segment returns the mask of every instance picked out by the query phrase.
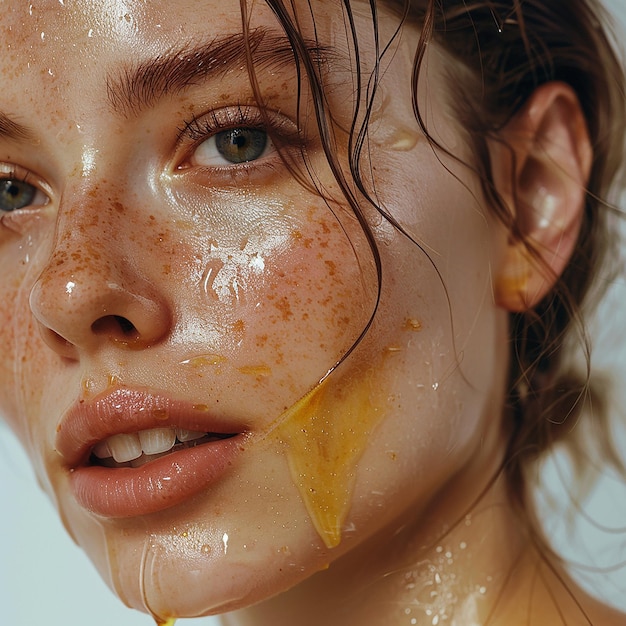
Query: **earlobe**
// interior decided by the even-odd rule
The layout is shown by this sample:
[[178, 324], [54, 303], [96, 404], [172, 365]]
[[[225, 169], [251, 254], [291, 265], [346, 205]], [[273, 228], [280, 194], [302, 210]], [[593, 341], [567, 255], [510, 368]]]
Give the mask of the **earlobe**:
[[495, 293], [496, 303], [507, 310], [519, 312], [534, 307], [552, 288], [570, 259], [577, 241], [585, 204], [586, 190], [592, 162], [592, 151], [584, 116], [575, 92], [565, 83], [554, 82], [545, 84], [536, 90], [524, 106], [501, 132], [499, 140], [489, 143], [493, 177], [496, 188], [513, 215], [519, 236], [510, 235], [504, 257], [495, 272]]

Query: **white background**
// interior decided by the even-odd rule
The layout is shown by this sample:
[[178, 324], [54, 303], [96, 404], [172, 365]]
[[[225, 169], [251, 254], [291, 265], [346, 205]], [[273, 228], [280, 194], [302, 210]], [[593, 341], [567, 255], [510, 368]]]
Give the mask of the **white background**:
[[[36, 485], [29, 465], [21, 449], [8, 429], [0, 422], [0, 621], [3, 626], [32, 626], [42, 624], [50, 626], [109, 626], [114, 623], [123, 626], [149, 626], [154, 623], [148, 616], [126, 609], [104, 585], [85, 556], [67, 537], [51, 505]], [[573, 560], [589, 563], [591, 554], [598, 565], [607, 566], [626, 560], [626, 487], [622, 481], [607, 476], [593, 493], [585, 509], [594, 519], [612, 528], [622, 528], [618, 533], [598, 532], [597, 524], [585, 523], [578, 529], [585, 539], [573, 539], [569, 529], [554, 523], [554, 535], [561, 538], [560, 545]], [[626, 567], [616, 571], [607, 585], [605, 576], [597, 578], [590, 577], [587, 583], [608, 600], [626, 610]], [[619, 312], [606, 317], [624, 320], [626, 305], [626, 289], [619, 287], [612, 303]], [[623, 26], [626, 22], [626, 0], [606, 0], [607, 5], [616, 13]], [[621, 336], [624, 354], [621, 359], [621, 380], [626, 376], [626, 333]], [[184, 621], [194, 625], [214, 626], [218, 622], [211, 618]], [[626, 442], [622, 448], [626, 456]]]

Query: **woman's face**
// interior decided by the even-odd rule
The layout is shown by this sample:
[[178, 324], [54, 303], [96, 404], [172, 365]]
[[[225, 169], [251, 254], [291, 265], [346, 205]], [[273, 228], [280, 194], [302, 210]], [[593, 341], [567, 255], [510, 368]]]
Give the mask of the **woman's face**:
[[[24, 442], [43, 485], [56, 502], [67, 528], [125, 603], [162, 616], [221, 612], [270, 596], [323, 569], [385, 527], [413, 518], [465, 468], [475, 464], [489, 425], [497, 424], [504, 373], [504, 313], [493, 304], [490, 277], [505, 240], [481, 204], [478, 185], [462, 166], [439, 159], [413, 123], [410, 93], [411, 29], [395, 44], [373, 107], [362, 175], [373, 197], [416, 241], [411, 241], [362, 200], [361, 205], [381, 255], [381, 293], [373, 323], [352, 353], [377, 304], [377, 266], [366, 236], [332, 176], [318, 136], [312, 101], [303, 81], [300, 103], [291, 50], [268, 7], [250, 1], [250, 49], [262, 102], [256, 100], [248, 73], [239, 2], [223, 0], [148, 2], [61, 0], [12, 4], [2, 19], [4, 88], [0, 94], [1, 230], [0, 410]], [[344, 164], [355, 86], [342, 18], [334, 3], [314, 3], [319, 62], [332, 112], [338, 160]], [[435, 135], [456, 154], [469, 155], [446, 105], [442, 58], [433, 54], [422, 97]], [[363, 5], [356, 13], [366, 67], [372, 61], [371, 22]], [[313, 42], [313, 29], [302, 6], [302, 31]], [[393, 18], [384, 15], [383, 36], [394, 32]]]

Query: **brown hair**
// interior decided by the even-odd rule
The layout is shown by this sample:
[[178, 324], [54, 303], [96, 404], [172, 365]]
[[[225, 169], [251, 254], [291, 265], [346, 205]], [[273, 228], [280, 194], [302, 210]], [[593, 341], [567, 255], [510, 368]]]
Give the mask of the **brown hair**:
[[[516, 240], [524, 240], [516, 221], [498, 196], [491, 177], [487, 141], [498, 138], [498, 132], [522, 106], [535, 89], [549, 81], [562, 81], [574, 88], [586, 119], [594, 156], [581, 229], [572, 259], [554, 289], [535, 308], [511, 315], [510, 332], [512, 351], [508, 404], [514, 424], [505, 469], [512, 486], [511, 494], [523, 508], [526, 495], [524, 476], [525, 461], [542, 453], [564, 434], [572, 430], [586, 401], [593, 397], [595, 417], [602, 416], [603, 388], [596, 393], [589, 380], [588, 348], [580, 310], [592, 286], [597, 287], [595, 279], [611, 245], [607, 219], [607, 205], [604, 201], [623, 159], [625, 118], [623, 70], [602, 27], [603, 10], [595, 0], [492, 0], [469, 2], [444, 0], [426, 7], [423, 17], [429, 36], [459, 62], [450, 68], [456, 91], [455, 112], [469, 136], [486, 200]], [[566, 339], [574, 331], [587, 355], [587, 371], [579, 373], [573, 370]], [[603, 444], [610, 459], [616, 459], [605, 427]], [[473, 79], [467, 80], [457, 67], [469, 70]]]
[[[567, 370], [566, 338], [574, 331], [588, 357], [588, 347], [580, 310], [610, 246], [606, 197], [623, 159], [625, 118], [623, 70], [606, 35], [607, 18], [597, 0], [382, 0], [379, 4], [398, 15], [398, 31], [407, 19], [421, 25], [413, 72], [413, 103], [416, 118], [433, 147], [455, 158], [431, 137], [417, 104], [417, 85], [428, 44], [433, 41], [457, 62], [449, 64], [448, 84], [455, 89], [451, 104], [467, 135], [474, 158], [469, 166], [479, 175], [485, 199], [513, 237], [521, 241], [533, 252], [512, 215], [496, 191], [491, 172], [487, 141], [499, 139], [499, 132], [541, 84], [560, 80], [574, 88], [586, 119], [594, 155], [582, 226], [573, 257], [552, 292], [531, 310], [510, 315], [511, 363], [507, 405], [512, 431], [504, 469], [512, 487], [511, 494], [524, 509], [526, 494], [524, 471], [527, 461], [549, 448], [576, 420], [586, 399], [593, 395], [588, 369], [581, 374]], [[386, 49], [379, 49], [376, 0], [370, 1], [378, 64], [366, 78], [359, 73], [359, 43], [353, 20], [350, 0], [341, 3], [354, 54], [356, 89], [349, 148], [350, 181], [337, 161], [330, 114], [326, 106], [323, 71], [301, 34], [290, 4], [280, 0], [266, 0], [289, 37], [298, 67], [302, 69], [312, 92], [322, 143], [333, 172], [368, 237], [380, 273], [380, 262], [372, 232], [363, 216], [354, 190], [374, 206], [401, 231], [410, 236], [371, 198], [361, 177], [361, 154], [376, 93], [379, 65]], [[594, 405], [597, 414], [603, 396], [599, 393]], [[608, 434], [604, 442], [610, 453]]]

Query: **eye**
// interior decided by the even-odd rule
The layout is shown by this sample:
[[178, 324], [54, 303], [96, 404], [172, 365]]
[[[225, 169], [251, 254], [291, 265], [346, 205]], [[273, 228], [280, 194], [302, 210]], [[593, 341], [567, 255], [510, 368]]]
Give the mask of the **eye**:
[[36, 187], [25, 181], [14, 178], [0, 178], [0, 213], [9, 213], [19, 209], [31, 206], [39, 206], [47, 203], [47, 198], [43, 192]]
[[256, 160], [263, 156], [271, 145], [267, 132], [263, 129], [247, 127], [237, 127], [216, 133], [198, 145], [194, 152], [192, 159], [194, 165], [203, 166], [222, 166], [226, 164], [240, 164]]

